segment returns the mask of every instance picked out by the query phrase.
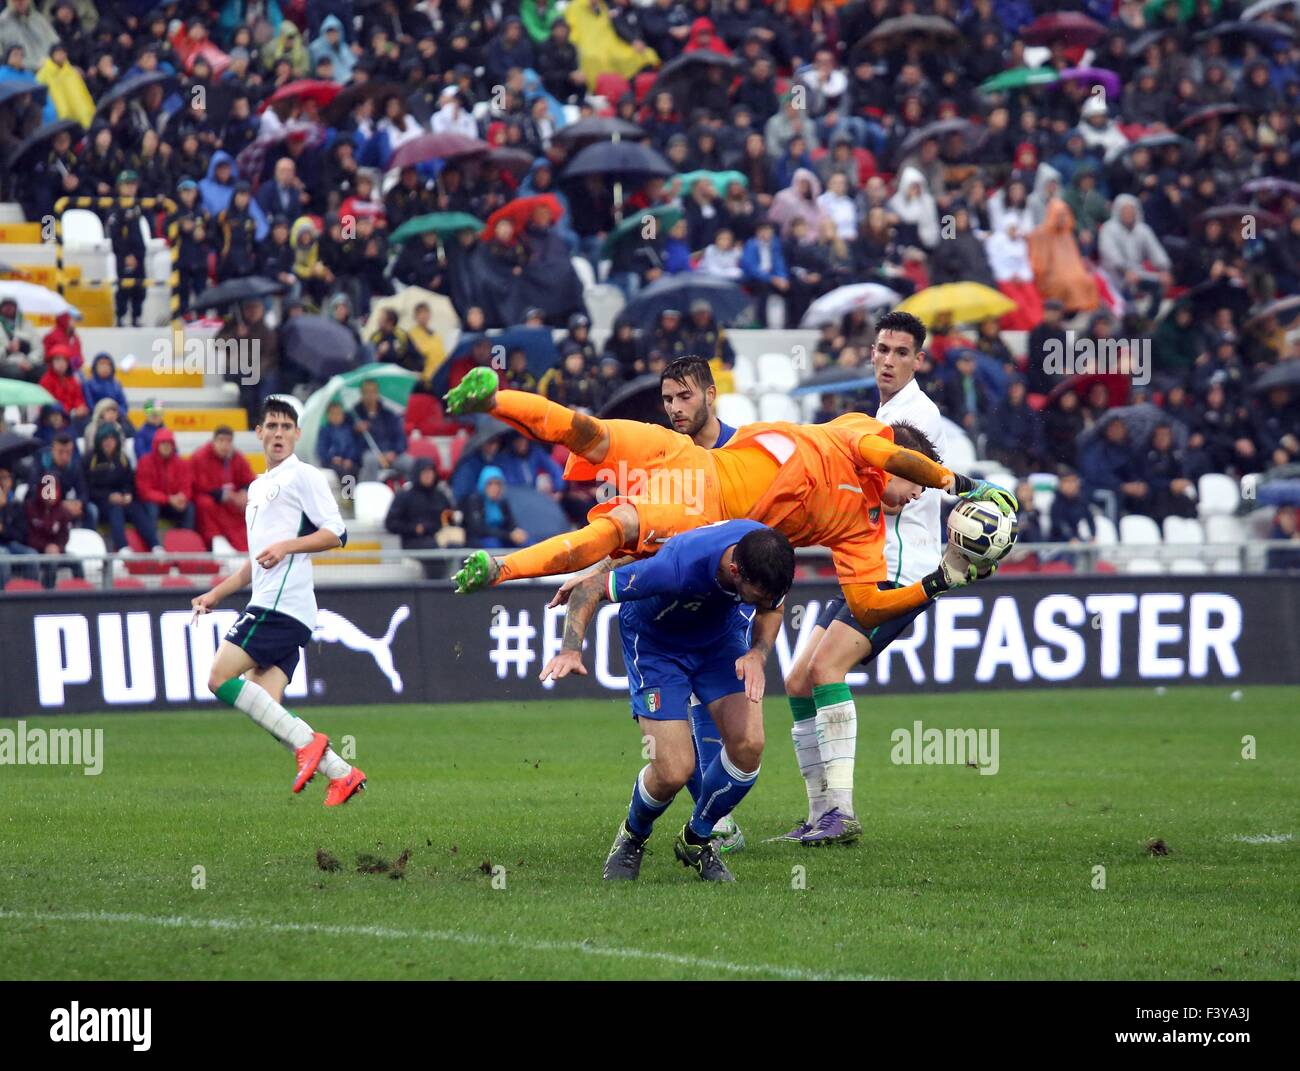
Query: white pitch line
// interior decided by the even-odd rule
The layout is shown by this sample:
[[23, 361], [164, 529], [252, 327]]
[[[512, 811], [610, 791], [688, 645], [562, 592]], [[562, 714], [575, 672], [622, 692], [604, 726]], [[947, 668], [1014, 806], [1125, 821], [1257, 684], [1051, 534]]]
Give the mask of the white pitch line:
[[1293, 834], [1286, 834], [1235, 835], [1232, 839], [1238, 842], [1252, 844], [1284, 843], [1293, 840]]
[[0, 918], [38, 922], [77, 922], [142, 925], [163, 928], [178, 928], [366, 937], [406, 941], [424, 940], [474, 946], [499, 947], [529, 952], [561, 952], [619, 959], [644, 960], [703, 970], [811, 981], [879, 981], [876, 977], [828, 974], [799, 968], [760, 964], [737, 963], [653, 950], [593, 945], [575, 941], [541, 941], [439, 930], [402, 930], [379, 926], [268, 922], [263, 920], [231, 918], [195, 918], [102, 912], [37, 913], [0, 910]]

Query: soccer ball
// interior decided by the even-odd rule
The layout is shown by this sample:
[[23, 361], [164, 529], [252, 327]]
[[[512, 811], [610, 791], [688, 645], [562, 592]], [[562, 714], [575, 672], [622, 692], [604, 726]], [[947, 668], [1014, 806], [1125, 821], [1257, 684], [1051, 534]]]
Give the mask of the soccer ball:
[[999, 561], [1009, 552], [1017, 537], [1018, 521], [1015, 514], [1005, 515], [992, 503], [961, 500], [951, 511], [948, 521], [948, 540], [967, 558], [978, 565]]

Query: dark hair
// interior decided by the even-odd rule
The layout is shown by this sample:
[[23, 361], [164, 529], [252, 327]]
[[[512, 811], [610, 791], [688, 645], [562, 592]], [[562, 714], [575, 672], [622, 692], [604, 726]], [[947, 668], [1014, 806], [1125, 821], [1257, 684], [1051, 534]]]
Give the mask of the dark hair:
[[215, 428], [213, 432], [213, 438], [224, 436], [233, 438], [234, 433], [231, 427], [223, 424]]
[[794, 550], [786, 536], [777, 530], [765, 527], [748, 532], [735, 546], [733, 561], [743, 579], [758, 586], [777, 604], [782, 601], [792, 585], [795, 567]]
[[72, 444], [74, 441], [73, 437], [68, 431], [60, 431], [53, 437], [52, 444]]
[[898, 446], [921, 454], [937, 463], [941, 463], [937, 448], [929, 437], [922, 431], [908, 422], [902, 421], [892, 425], [894, 442]]
[[296, 426], [298, 422], [298, 416], [296, 408], [288, 401], [282, 398], [272, 396], [267, 398], [264, 404], [259, 424], [264, 424], [268, 416], [274, 413], [288, 416]]
[[685, 383], [691, 380], [702, 391], [714, 385], [714, 379], [708, 361], [701, 357], [693, 355], [685, 355], [672, 360], [661, 373], [661, 388], [665, 381], [672, 380]]
[[875, 326], [877, 336], [881, 331], [890, 330], [904, 332], [912, 335], [915, 341], [915, 347], [917, 351], [921, 350], [924, 344], [927, 333], [927, 329], [922, 321], [913, 314], [896, 310], [891, 310], [881, 315], [878, 319]]

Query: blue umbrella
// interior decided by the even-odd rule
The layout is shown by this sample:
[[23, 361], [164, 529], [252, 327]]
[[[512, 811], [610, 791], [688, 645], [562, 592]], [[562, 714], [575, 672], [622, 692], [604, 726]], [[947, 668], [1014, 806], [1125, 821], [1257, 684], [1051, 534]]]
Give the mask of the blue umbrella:
[[645, 329], [651, 328], [665, 309], [676, 309], [685, 316], [693, 301], [702, 300], [708, 303], [718, 326], [731, 326], [749, 306], [752, 299], [736, 284], [717, 277], [690, 272], [662, 277], [643, 289], [619, 313], [618, 322], [628, 322]]
[[830, 367], [817, 373], [789, 392], [791, 397], [829, 393], [849, 392], [874, 388], [876, 384], [874, 373], [860, 368]]
[[450, 370], [454, 361], [470, 352], [479, 340], [486, 339], [493, 348], [494, 357], [500, 356], [502, 370], [508, 353], [514, 349], [523, 349], [527, 356], [528, 371], [537, 378], [559, 363], [560, 356], [550, 329], [515, 326], [495, 334], [476, 332], [464, 334], [450, 356], [433, 375], [429, 392], [440, 398], [450, 387]]

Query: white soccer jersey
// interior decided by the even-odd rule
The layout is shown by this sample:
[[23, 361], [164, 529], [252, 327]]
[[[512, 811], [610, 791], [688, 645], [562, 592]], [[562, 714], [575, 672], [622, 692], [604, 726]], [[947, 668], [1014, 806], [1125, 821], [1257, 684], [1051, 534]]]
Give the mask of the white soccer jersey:
[[314, 592], [312, 563], [308, 554], [289, 555], [269, 570], [257, 563], [257, 556], [271, 544], [328, 529], [346, 543], [346, 529], [328, 484], [321, 471], [290, 454], [283, 462], [254, 480], [249, 488], [246, 520], [252, 575], [252, 592], [249, 604], [290, 615], [310, 628], [315, 629], [317, 608]]
[[[888, 573], [887, 579], [901, 586], [916, 582], [937, 568], [941, 555], [940, 516], [942, 493], [936, 489], [925, 489], [917, 500], [908, 504], [897, 514], [886, 514], [886, 536], [885, 557]], [[946, 451], [946, 440], [938, 408], [913, 378], [901, 391], [879, 407], [876, 418], [885, 423], [907, 422], [926, 434], [935, 445], [942, 459]]]

